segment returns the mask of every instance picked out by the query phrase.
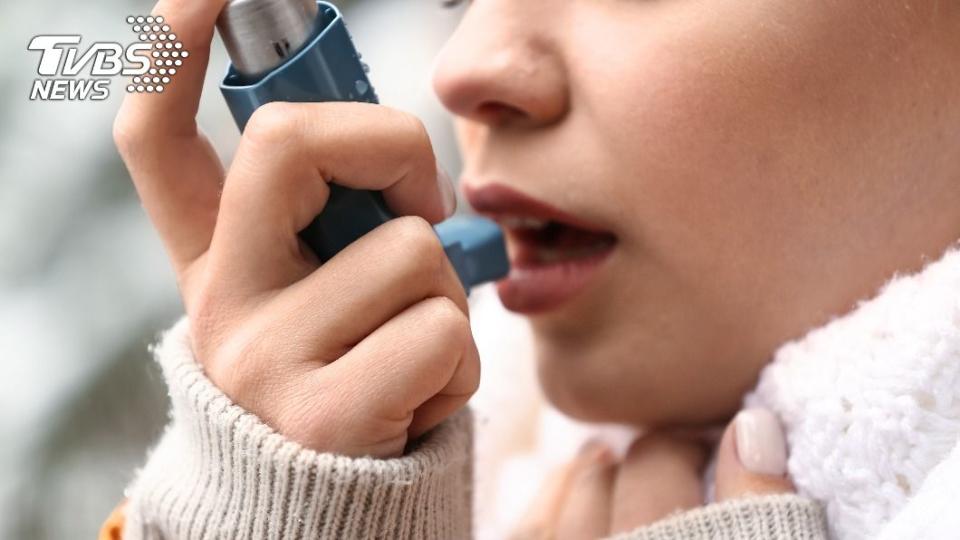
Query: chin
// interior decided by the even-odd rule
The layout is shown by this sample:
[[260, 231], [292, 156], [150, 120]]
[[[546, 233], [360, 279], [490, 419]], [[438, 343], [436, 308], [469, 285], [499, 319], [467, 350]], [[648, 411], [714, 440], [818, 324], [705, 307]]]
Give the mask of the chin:
[[681, 364], [684, 360], [677, 358], [664, 359], [653, 352], [625, 346], [618, 349], [599, 343], [593, 345], [572, 343], [570, 339], [554, 340], [537, 335], [537, 368], [540, 385], [547, 400], [562, 413], [580, 421], [598, 423], [614, 423], [646, 428], [709, 425], [726, 420], [737, 410], [743, 394], [742, 387], [726, 387], [722, 377], [711, 377], [704, 368]]
[[596, 358], [575, 347], [537, 341], [537, 370], [540, 384], [546, 398], [553, 406], [566, 415], [581, 421], [603, 423], [618, 423], [634, 425], [647, 425], [657, 422], [664, 411], [657, 403], [656, 393], [643, 388], [643, 381], [623, 373], [623, 363], [611, 358]]

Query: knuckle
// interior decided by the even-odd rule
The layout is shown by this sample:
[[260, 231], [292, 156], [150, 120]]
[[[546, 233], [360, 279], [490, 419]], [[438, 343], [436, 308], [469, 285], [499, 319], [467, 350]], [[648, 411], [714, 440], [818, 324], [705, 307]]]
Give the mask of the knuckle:
[[475, 393], [480, 383], [480, 365], [479, 356], [472, 335], [468, 319], [455, 302], [446, 297], [434, 297], [423, 301], [420, 305], [420, 311], [416, 320], [411, 321], [413, 325], [411, 335], [416, 334], [416, 340], [428, 344], [430, 371], [423, 374], [429, 385], [435, 392], [443, 389], [446, 396], [458, 396], [467, 398]]
[[468, 317], [451, 298], [443, 297], [436, 297], [429, 300], [428, 315], [431, 322], [442, 336], [454, 343], [463, 346], [472, 344], [472, 335]]
[[128, 112], [121, 110], [115, 117], [112, 127], [112, 134], [114, 142], [121, 155], [125, 157], [131, 155], [135, 149], [143, 146], [146, 142], [148, 131], [140, 120], [134, 115]]
[[479, 390], [481, 379], [481, 366], [479, 353], [475, 345], [472, 341], [472, 335], [469, 339], [471, 340], [467, 355], [464, 359], [464, 364], [467, 371], [466, 380], [468, 384], [464, 391], [464, 395], [471, 396]]
[[405, 151], [413, 160], [417, 166], [434, 167], [436, 163], [429, 133], [425, 125], [421, 119], [410, 113], [398, 111], [397, 123], [399, 132], [403, 137]]
[[433, 279], [442, 275], [446, 264], [446, 255], [440, 242], [434, 230], [426, 220], [417, 216], [407, 216], [395, 220], [398, 230], [398, 246], [402, 251], [402, 255], [413, 263], [417, 274], [429, 276]]
[[210, 344], [212, 347], [205, 367], [212, 382], [238, 403], [259, 411], [263, 408], [261, 397], [283, 395], [282, 387], [286, 380], [285, 364], [273, 360], [283, 357], [282, 351], [278, 351], [275, 343], [270, 342], [268, 335], [244, 329], [237, 329], [224, 338]]
[[257, 379], [249, 376], [242, 365], [248, 363], [254, 354], [255, 344], [249, 339], [237, 334], [233, 334], [225, 339], [221, 343], [207, 342], [204, 346], [205, 359], [201, 362], [207, 372], [210, 379], [215, 385], [237, 402], [244, 403], [244, 397], [254, 392], [250, 385]]
[[271, 102], [258, 108], [251, 117], [244, 131], [244, 139], [259, 146], [265, 146], [272, 147], [286, 144], [294, 137], [301, 115], [301, 108], [295, 104], [282, 102]]
[[407, 137], [410, 142], [418, 146], [430, 145], [430, 139], [428, 131], [422, 120], [414, 114], [403, 111], [397, 111], [397, 120], [400, 129]]

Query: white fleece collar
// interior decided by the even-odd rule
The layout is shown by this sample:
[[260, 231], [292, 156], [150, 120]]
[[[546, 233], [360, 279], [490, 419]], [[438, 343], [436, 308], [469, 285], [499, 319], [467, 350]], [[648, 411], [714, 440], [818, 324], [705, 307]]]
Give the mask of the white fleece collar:
[[[768, 407], [782, 417], [791, 451], [789, 470], [799, 491], [824, 503], [832, 535], [840, 540], [872, 538], [887, 540], [960, 538], [960, 270], [960, 246], [917, 274], [894, 277], [873, 299], [861, 303], [849, 313], [779, 348], [745, 404]], [[533, 367], [532, 338], [523, 319], [504, 310], [491, 287], [483, 287], [472, 298], [472, 322], [485, 370], [480, 389], [471, 402], [478, 418], [476, 450], [478, 476], [476, 486], [477, 537], [482, 540], [506, 537], [535, 496], [543, 477], [555, 465], [569, 460], [583, 440], [598, 435], [598, 427], [571, 421], [541, 400]], [[630, 429], [617, 434], [609, 430], [599, 435], [620, 451], [631, 439]], [[504, 421], [503, 410], [509, 410], [512, 421]]]
[[893, 277], [873, 299], [860, 303], [855, 310], [781, 347], [761, 374], [757, 389], [745, 398], [748, 406], [763, 406], [775, 411], [783, 421], [790, 447], [789, 470], [799, 492], [824, 503], [832, 535], [838, 539], [887, 538], [960, 538], [960, 313], [960, 249], [954, 248], [916, 274]]

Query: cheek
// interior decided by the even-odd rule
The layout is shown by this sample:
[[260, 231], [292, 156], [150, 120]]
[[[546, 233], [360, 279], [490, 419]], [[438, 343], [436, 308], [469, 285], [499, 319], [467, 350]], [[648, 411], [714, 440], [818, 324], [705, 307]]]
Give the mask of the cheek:
[[902, 181], [917, 159], [897, 159], [899, 139], [918, 136], [889, 132], [905, 90], [896, 81], [912, 81], [910, 62], [894, 60], [897, 43], [876, 26], [868, 33], [856, 11], [869, 9], [853, 0], [847, 5], [824, 8], [821, 4], [717, 2], [723, 13], [705, 13], [702, 3], [636, 3], [634, 16], [612, 17], [608, 12], [582, 13], [567, 50], [575, 99], [571, 121], [605, 162], [602, 200], [622, 217], [623, 262], [607, 303], [590, 312], [616, 333], [608, 341], [596, 338], [579, 347], [577, 328], [541, 325], [544, 347], [541, 374], [549, 395], [567, 411], [594, 420], [629, 410], [618, 396], [636, 394], [634, 420], [703, 418], [734, 404], [776, 347], [873, 292], [894, 269], [911, 265], [915, 252], [890, 255], [891, 236], [918, 237], [923, 233], [902, 224], [898, 233], [890, 220], [911, 187]]
[[[816, 55], [802, 49], [802, 43], [786, 43], [780, 38], [749, 29], [749, 37], [738, 37], [752, 22], [706, 21], [699, 15], [670, 12], [669, 18], [628, 41], [631, 47], [617, 54], [593, 50], [592, 54], [620, 58], [619, 62], [597, 63], [581, 57], [575, 62], [589, 65], [578, 89], [589, 107], [594, 129], [603, 139], [610, 158], [627, 170], [619, 181], [622, 193], [638, 204], [638, 216], [683, 216], [728, 222], [742, 213], [743, 205], [757, 200], [759, 210], [789, 194], [803, 195], [798, 166], [809, 159], [811, 142], [823, 134], [812, 134], [811, 109], [825, 106], [818, 79], [826, 78], [826, 65], [815, 60]], [[754, 219], [779, 212], [750, 212]], [[674, 219], [679, 223], [693, 224], [690, 220]]]
[[[857, 1], [844, 8], [771, 2], [764, 4], [719, 1], [709, 11], [699, 2], [637, 8], [635, 18], [623, 17], [612, 25], [605, 13], [608, 40], [568, 51], [578, 74], [575, 90], [592, 131], [600, 135], [607, 158], [621, 169], [612, 180], [634, 235], [625, 247], [644, 260], [656, 262], [703, 299], [716, 317], [738, 317], [744, 325], [767, 324], [755, 332], [772, 344], [851, 299], [850, 283], [841, 283], [833, 291], [816, 283], [826, 262], [857, 270], [852, 242], [860, 242], [866, 252], [882, 245], [889, 227], [880, 210], [895, 206], [903, 187], [869, 184], [885, 173], [878, 155], [891, 149], [870, 143], [870, 134], [882, 132], [896, 94], [887, 61], [892, 44], [860, 31]], [[798, 317], [783, 317], [772, 298], [791, 299]], [[586, 15], [582, 39], [597, 32]], [[817, 296], [803, 295], [807, 288], [818, 290]]]

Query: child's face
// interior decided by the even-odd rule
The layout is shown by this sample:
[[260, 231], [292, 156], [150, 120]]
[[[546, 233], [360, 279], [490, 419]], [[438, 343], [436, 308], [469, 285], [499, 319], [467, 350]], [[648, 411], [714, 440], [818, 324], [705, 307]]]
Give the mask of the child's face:
[[475, 0], [439, 59], [434, 83], [441, 99], [459, 118], [466, 165], [463, 180], [470, 201], [487, 212], [522, 215], [529, 206], [513, 203], [490, 185], [501, 184], [561, 210], [613, 237], [561, 228], [553, 234], [509, 232], [511, 250], [525, 271], [499, 286], [506, 306], [529, 315], [537, 337], [541, 379], [549, 397], [566, 412], [587, 419], [652, 424], [713, 421], [732, 411], [776, 347], [872, 293], [892, 272], [918, 269], [922, 255], [935, 256], [960, 235], [960, 3], [952, 1], [847, 0], [836, 2], [709, 0]]

